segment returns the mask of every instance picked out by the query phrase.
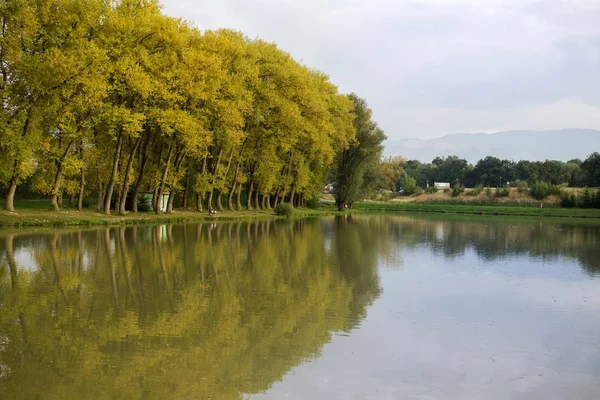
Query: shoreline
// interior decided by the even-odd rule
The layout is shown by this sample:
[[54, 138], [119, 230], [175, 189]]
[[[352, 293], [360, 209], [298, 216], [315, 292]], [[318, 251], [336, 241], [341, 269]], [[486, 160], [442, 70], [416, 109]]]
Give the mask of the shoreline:
[[[276, 215], [273, 210], [252, 210], [234, 211], [224, 210], [213, 216], [204, 211], [186, 210], [179, 209], [170, 214], [138, 213], [129, 213], [124, 215], [114, 214], [109, 215], [89, 210], [81, 212], [74, 210], [57, 211], [41, 209], [26, 209], [15, 212], [0, 211], [0, 228], [41, 227], [79, 227], [135, 225], [163, 223], [186, 223], [252, 221], [271, 219], [285, 219], [289, 217]], [[561, 208], [555, 207], [541, 208], [522, 206], [446, 204], [435, 203], [381, 202], [357, 202], [351, 210], [339, 211], [334, 208], [322, 207], [317, 209], [297, 208], [289, 218], [300, 218], [330, 216], [370, 212], [391, 213], [439, 214], [445, 215], [502, 216], [600, 220], [600, 209]]]
[[[124, 215], [114, 214], [108, 215], [94, 211], [87, 211], [79, 212], [75, 210], [56, 211], [50, 210], [26, 210], [14, 212], [0, 211], [0, 228], [41, 227], [74, 227], [140, 225], [145, 224], [168, 223], [219, 222], [246, 221], [253, 221], [269, 219], [285, 219], [289, 217], [276, 215], [273, 210], [231, 211], [227, 210], [221, 211], [216, 215], [208, 215], [207, 211], [200, 212], [193, 210], [175, 210], [172, 214], [163, 213], [159, 214], [151, 213], [129, 213]], [[341, 215], [345, 213], [332, 209], [316, 209], [300, 208], [295, 210], [289, 218], [296, 218], [315, 217], [335, 215]]]
[[361, 202], [355, 204], [356, 210], [366, 212], [396, 212], [467, 215], [498, 216], [543, 217], [544, 218], [567, 218], [590, 219], [600, 219], [600, 209], [564, 208], [554, 207], [540, 208], [528, 206], [504, 205], [473, 205], [440, 203], [376, 202]]

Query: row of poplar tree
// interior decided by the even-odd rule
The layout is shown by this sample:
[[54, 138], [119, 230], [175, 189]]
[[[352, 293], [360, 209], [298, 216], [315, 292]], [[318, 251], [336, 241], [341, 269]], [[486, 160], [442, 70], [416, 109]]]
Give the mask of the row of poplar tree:
[[138, 193], [152, 192], [156, 211], [158, 199], [169, 193], [167, 212], [172, 210], [175, 197], [180, 195], [184, 206], [223, 208], [267, 208], [284, 201], [297, 205], [320, 191], [325, 177], [341, 153], [357, 143], [357, 127], [365, 124], [357, 119], [356, 109], [367, 105], [355, 95], [341, 95], [325, 74], [300, 64], [275, 45], [229, 30], [201, 31], [183, 20], [165, 16], [155, 0], [13, 0], [0, 2], [0, 92], [2, 107], [0, 115], [0, 186], [7, 188], [6, 209], [13, 212], [15, 192], [19, 184], [34, 192], [49, 195], [54, 209], [59, 210], [63, 193], [77, 198], [80, 210], [85, 197], [97, 197], [99, 211], [126, 213], [126, 207], [136, 212]]

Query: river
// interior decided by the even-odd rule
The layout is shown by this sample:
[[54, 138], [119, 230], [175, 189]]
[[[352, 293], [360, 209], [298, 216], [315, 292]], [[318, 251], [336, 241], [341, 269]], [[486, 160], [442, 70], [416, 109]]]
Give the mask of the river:
[[376, 214], [252, 222], [130, 226], [80, 230], [72, 229], [0, 230], [0, 399], [548, 399], [599, 399], [600, 391], [600, 223], [549, 220]]

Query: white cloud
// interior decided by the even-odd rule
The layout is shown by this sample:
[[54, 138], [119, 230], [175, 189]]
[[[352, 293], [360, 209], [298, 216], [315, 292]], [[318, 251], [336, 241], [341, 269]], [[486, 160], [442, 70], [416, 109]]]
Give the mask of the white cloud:
[[492, 131], [496, 129], [556, 129], [570, 127], [600, 128], [596, 107], [600, 105], [600, 3], [594, 0], [487, 0], [483, 1], [451, 0], [332, 0], [328, 1], [310, 0], [221, 0], [217, 2], [180, 0], [164, 0], [166, 13], [195, 22], [202, 30], [224, 27], [240, 30], [250, 36], [273, 41], [296, 58], [327, 73], [343, 92], [353, 91], [366, 98], [380, 124], [391, 138], [436, 136], [457, 131]]

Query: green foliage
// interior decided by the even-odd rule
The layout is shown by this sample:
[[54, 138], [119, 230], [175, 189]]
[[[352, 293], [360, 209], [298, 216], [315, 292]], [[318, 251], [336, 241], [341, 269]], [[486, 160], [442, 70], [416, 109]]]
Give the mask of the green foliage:
[[143, 195], [139, 195], [137, 200], [138, 202], [138, 211], [141, 212], [148, 212], [153, 211], [152, 197], [151, 196], [146, 194], [141, 194]]
[[531, 192], [532, 198], [533, 197], [538, 200], [543, 200], [547, 198], [551, 193], [551, 188], [550, 184], [544, 181], [536, 181], [531, 187], [530, 194]]
[[492, 199], [494, 195], [494, 193], [492, 189], [488, 186], [489, 187], [485, 187], [484, 192], [485, 196], [489, 199]]
[[417, 190], [418, 185], [417, 187], [416, 179], [408, 175], [408, 173], [404, 172], [400, 180], [400, 185], [402, 190], [402, 194], [407, 196], [415, 194]]
[[581, 191], [580, 207], [585, 208], [592, 208], [593, 205], [596, 197], [594, 191], [587, 187], [586, 187]]
[[468, 196], [472, 196], [475, 197], [480, 195], [484, 189], [482, 185], [478, 185], [474, 188], [473, 188], [466, 193]]
[[460, 184], [456, 184], [452, 189], [452, 197], [457, 197], [465, 191], [465, 187]]
[[317, 196], [313, 196], [306, 201], [306, 206], [311, 209], [315, 209], [319, 208], [320, 204], [320, 198]]
[[573, 194], [564, 193], [561, 197], [561, 207], [566, 208], [572, 208], [577, 207], [578, 203], [578, 201], [577, 197]]
[[515, 183], [517, 190], [517, 191], [519, 194], [524, 195], [528, 193], [529, 189], [528, 184], [526, 181], [522, 180], [517, 180]]
[[288, 216], [288, 217], [292, 215], [294, 211], [293, 207], [288, 203], [279, 203], [274, 209], [275, 214], [281, 216]]
[[498, 188], [496, 191], [496, 197], [500, 198], [507, 197], [510, 195], [510, 188], [507, 186], [503, 186], [505, 187]]
[[414, 189], [414, 194], [415, 196], [419, 196], [423, 194], [424, 192], [423, 188], [419, 186], [416, 186], [415, 191]]
[[438, 188], [434, 186], [430, 186], [425, 189], [425, 193], [430, 194], [434, 194], [438, 192]]
[[366, 101], [351, 93], [349, 97], [353, 104], [355, 140], [347, 148], [343, 148], [337, 155], [335, 176], [336, 186], [335, 196], [338, 209], [342, 210], [346, 205], [351, 204], [360, 197], [361, 191], [364, 187], [364, 179], [367, 171], [378, 168], [383, 148], [383, 142], [386, 138], [385, 134], [372, 119], [372, 112], [368, 107]]

